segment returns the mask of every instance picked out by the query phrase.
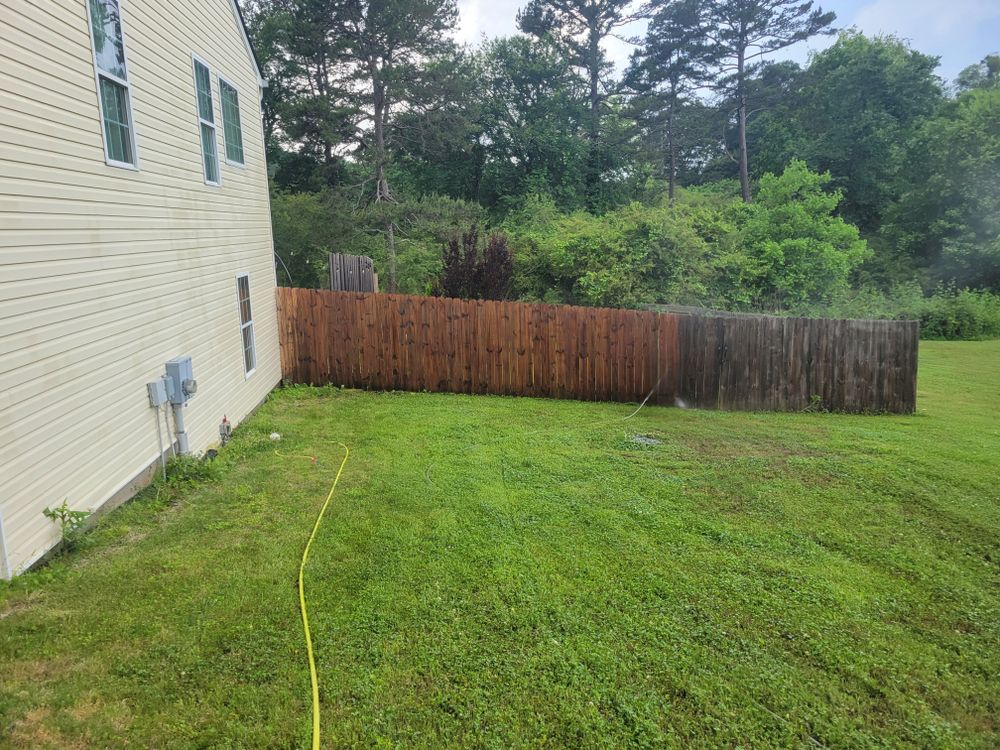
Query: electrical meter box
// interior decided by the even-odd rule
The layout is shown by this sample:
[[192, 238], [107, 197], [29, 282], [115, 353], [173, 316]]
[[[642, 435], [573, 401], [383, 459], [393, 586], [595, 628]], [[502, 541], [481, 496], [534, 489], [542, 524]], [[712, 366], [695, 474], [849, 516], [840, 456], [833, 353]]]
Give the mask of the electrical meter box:
[[172, 359], [166, 363], [166, 381], [168, 398], [172, 404], [184, 404], [193, 396], [197, 389], [197, 384], [193, 377], [192, 359], [188, 356], [183, 356]]

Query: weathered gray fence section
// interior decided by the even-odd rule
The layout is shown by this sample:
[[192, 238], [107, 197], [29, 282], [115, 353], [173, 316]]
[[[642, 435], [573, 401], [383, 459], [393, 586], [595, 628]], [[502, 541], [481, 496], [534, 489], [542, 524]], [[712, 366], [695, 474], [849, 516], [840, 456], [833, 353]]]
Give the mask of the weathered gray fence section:
[[681, 366], [680, 397], [691, 406], [726, 409], [793, 411], [819, 407], [833, 411], [912, 413], [915, 409], [919, 323], [915, 321], [843, 320], [757, 316], [729, 317], [682, 315], [679, 327], [679, 343]]
[[849, 412], [914, 412], [916, 401], [918, 326], [917, 322], [836, 320], [755, 316], [712, 316], [506, 302], [278, 288], [278, 306], [282, 367], [285, 378], [301, 383], [331, 383], [364, 388], [486, 393], [632, 402], [651, 394], [651, 402], [723, 409], [794, 411], [810, 408]]
[[378, 292], [378, 278], [374, 270], [373, 261], [370, 257], [332, 253], [329, 256], [330, 282], [330, 289], [334, 291]]

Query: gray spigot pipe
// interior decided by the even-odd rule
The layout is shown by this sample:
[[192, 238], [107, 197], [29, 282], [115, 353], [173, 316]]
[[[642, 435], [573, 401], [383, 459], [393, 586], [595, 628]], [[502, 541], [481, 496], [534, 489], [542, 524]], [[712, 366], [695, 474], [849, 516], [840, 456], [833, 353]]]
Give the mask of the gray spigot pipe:
[[179, 453], [185, 455], [189, 453], [189, 447], [188, 436], [185, 429], [183, 412], [184, 404], [173, 404], [173, 408], [175, 423], [175, 430]]

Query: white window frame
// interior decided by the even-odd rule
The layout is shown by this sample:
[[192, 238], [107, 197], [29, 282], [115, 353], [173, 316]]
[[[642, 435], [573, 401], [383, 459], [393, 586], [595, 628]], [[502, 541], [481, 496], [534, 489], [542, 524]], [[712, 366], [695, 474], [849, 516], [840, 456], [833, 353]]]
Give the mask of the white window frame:
[[243, 152], [243, 162], [234, 161], [229, 158], [228, 151], [228, 144], [226, 134], [225, 108], [222, 93], [222, 85], [225, 84], [234, 90], [237, 95], [237, 107], [239, 107], [239, 89], [230, 81], [220, 74], [219, 75], [220, 116], [222, 121], [223, 139], [223, 144], [226, 152], [225, 156], [225, 160], [228, 165], [242, 169], [246, 169], [246, 150], [245, 145], [242, 141], [242, 120], [239, 116], [239, 110], [237, 113], [238, 117], [237, 124], [241, 137], [241, 145]]
[[[197, 65], [201, 63], [209, 72], [209, 93], [212, 101], [213, 111], [213, 118], [215, 118], [215, 101], [212, 83], [213, 74], [211, 66], [203, 59], [196, 54], [192, 52], [192, 72], [194, 87], [194, 97], [196, 120], [198, 124], [197, 130], [199, 161], [203, 178], [204, 184], [213, 187], [222, 187], [222, 177], [217, 134], [217, 126], [215, 122], [204, 120], [201, 116], [198, 86]], [[215, 146], [215, 156], [217, 181], [212, 181], [208, 179], [205, 168], [201, 129], [202, 125], [210, 127], [212, 131], [212, 136]]]
[[[244, 367], [245, 379], [249, 379], [257, 370], [257, 359], [252, 297], [250, 282], [250, 274], [246, 272], [241, 272], [236, 275], [237, 299], [237, 319], [240, 324], [240, 333], [239, 340], [241, 361]], [[242, 317], [240, 290], [240, 280], [246, 278], [248, 294], [248, 301], [250, 305], [250, 320], [244, 323]], [[243, 331], [248, 328], [250, 329], [250, 337], [253, 360], [253, 367], [247, 372], [246, 365], [246, 357]]]
[[[98, 63], [96, 51], [96, 41], [93, 36], [93, 21], [89, 0], [85, 0], [88, 28], [88, 34], [90, 38], [98, 108], [100, 120], [102, 143], [107, 166], [135, 171], [139, 171], [139, 155], [137, 145], [137, 126], [135, 122], [131, 87], [127, 79], [122, 79], [101, 69]], [[131, 147], [134, 163], [119, 161], [111, 158], [107, 140], [107, 133], [101, 89], [101, 77], [125, 88]], [[118, 0], [119, 20], [121, 31], [124, 63], [127, 77], [130, 69], [128, 58], [123, 4], [126, 0]]]

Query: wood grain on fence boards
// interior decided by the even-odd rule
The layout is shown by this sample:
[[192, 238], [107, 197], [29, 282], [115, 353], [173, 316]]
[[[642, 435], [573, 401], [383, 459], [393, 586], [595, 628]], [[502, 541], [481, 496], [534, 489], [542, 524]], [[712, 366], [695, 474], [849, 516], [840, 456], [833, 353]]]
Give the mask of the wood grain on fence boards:
[[374, 265], [372, 259], [366, 256], [347, 255], [336, 253], [329, 253], [329, 269], [330, 273], [329, 284], [330, 289], [341, 291], [370, 292], [378, 292], [377, 276], [374, 272]]
[[909, 413], [915, 411], [918, 326], [916, 322], [811, 319], [761, 316], [705, 316], [645, 311], [319, 290], [278, 288], [277, 305], [283, 377], [294, 382], [339, 385], [376, 389], [399, 389], [636, 402], [649, 396], [652, 403], [727, 409], [792, 411], [807, 409]]

